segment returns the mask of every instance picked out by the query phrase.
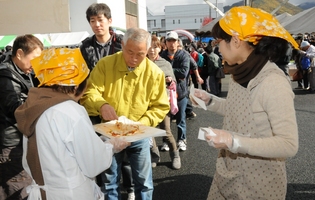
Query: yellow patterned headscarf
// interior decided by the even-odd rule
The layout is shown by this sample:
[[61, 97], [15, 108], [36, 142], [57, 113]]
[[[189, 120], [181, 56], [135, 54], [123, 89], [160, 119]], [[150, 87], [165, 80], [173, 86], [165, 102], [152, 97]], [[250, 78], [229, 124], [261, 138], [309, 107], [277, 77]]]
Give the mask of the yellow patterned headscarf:
[[53, 85], [72, 86], [76, 86], [80, 84], [84, 80], [85, 80], [89, 73], [89, 70], [84, 59], [81, 54], [80, 49], [59, 48], [57, 49], [50, 49], [44, 50], [40, 56], [32, 60], [31, 63], [34, 70], [36, 76], [40, 82], [39, 86], [44, 85], [49, 86]]
[[286, 40], [292, 44], [294, 48], [298, 49], [298, 45], [294, 39], [287, 30], [283, 28], [276, 18], [271, 15], [263, 10], [246, 6], [236, 7], [232, 8], [220, 19], [219, 23], [221, 28], [228, 34], [232, 36], [238, 36], [241, 40], [250, 42], [256, 45], [262, 36], [268, 36], [282, 38]]

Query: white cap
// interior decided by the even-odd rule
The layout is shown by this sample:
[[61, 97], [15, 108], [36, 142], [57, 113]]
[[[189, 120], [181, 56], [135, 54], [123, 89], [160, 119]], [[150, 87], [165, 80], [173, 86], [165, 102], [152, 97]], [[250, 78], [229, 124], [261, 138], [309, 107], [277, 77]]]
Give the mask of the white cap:
[[307, 47], [305, 46], [310, 46], [310, 43], [307, 41], [302, 41], [300, 45], [300, 48]]
[[169, 39], [173, 39], [178, 40], [178, 34], [174, 31], [169, 31], [171, 32], [167, 32], [166, 35], [165, 39], [168, 40]]

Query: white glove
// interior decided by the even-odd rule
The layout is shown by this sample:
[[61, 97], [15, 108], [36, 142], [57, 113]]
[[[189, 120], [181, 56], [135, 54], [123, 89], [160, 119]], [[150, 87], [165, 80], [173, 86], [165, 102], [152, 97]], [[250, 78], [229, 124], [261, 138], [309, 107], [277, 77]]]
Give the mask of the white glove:
[[113, 138], [106, 141], [109, 142], [113, 145], [113, 153], [117, 153], [121, 151], [127, 147], [130, 146], [131, 143], [126, 141], [123, 139], [119, 137], [115, 137], [117, 138]]
[[[199, 89], [195, 89], [194, 96], [195, 96], [205, 102], [205, 105], [208, 106], [211, 104], [215, 103], [214, 102], [213, 100], [218, 101], [222, 101], [223, 99], [216, 96], [207, 92], [204, 90]], [[196, 105], [196, 102], [192, 102], [195, 103]]]
[[233, 145], [233, 135], [228, 132], [224, 130], [218, 129], [214, 129], [210, 127], [209, 128], [213, 131], [215, 135], [209, 133], [205, 133], [205, 136], [206, 140], [210, 146], [212, 146], [216, 148], [225, 148], [223, 149], [229, 148], [227, 149], [232, 149]]

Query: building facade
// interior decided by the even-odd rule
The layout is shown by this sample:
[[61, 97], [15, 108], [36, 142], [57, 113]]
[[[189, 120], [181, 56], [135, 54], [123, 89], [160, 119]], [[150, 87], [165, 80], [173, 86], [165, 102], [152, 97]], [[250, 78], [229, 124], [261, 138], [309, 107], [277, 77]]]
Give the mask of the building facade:
[[87, 31], [92, 35], [92, 31], [85, 16], [85, 12], [89, 5], [93, 3], [106, 3], [111, 8], [113, 21], [112, 24], [115, 28], [124, 30], [130, 27], [139, 27], [147, 30], [146, 0], [78, 0], [35, 0], [31, 1], [17, 0], [13, 1], [9, 0], [0, 0], [0, 11], [1, 15], [0, 22], [1, 29], [0, 30], [0, 35], [11, 35], [34, 34], [40, 34], [59, 33], [72, 32]]
[[[206, 23], [211, 20], [220, 16], [216, 11], [207, 4], [193, 4], [189, 5], [185, 5], [165, 6], [164, 13], [162, 14], [155, 15], [153, 11], [147, 10], [147, 23], [148, 31], [159, 36], [164, 36], [166, 32], [173, 30], [182, 29], [188, 31], [193, 34], [194, 34], [196, 30], [200, 29], [202, 25]], [[223, 3], [218, 3], [217, 6], [220, 10], [223, 10]]]

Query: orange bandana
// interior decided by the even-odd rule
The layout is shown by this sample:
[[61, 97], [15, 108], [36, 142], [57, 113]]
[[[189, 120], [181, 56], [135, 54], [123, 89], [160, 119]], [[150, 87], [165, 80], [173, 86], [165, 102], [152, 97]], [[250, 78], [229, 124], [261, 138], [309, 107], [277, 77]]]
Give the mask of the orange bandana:
[[282, 38], [286, 40], [292, 44], [294, 48], [298, 49], [298, 45], [294, 39], [287, 30], [282, 27], [275, 17], [268, 13], [263, 10], [246, 6], [236, 7], [232, 8], [220, 19], [219, 23], [221, 28], [228, 34], [232, 36], [237, 35], [241, 40], [250, 42], [256, 45], [262, 36], [268, 36]]
[[79, 49], [57, 48], [59, 49], [50, 49], [44, 50], [40, 56], [32, 60], [31, 63], [34, 70], [36, 76], [40, 82], [39, 86], [44, 85], [49, 86], [53, 85], [72, 86], [76, 86], [80, 84], [89, 74], [89, 70], [85, 62], [84, 58], [83, 58]]

